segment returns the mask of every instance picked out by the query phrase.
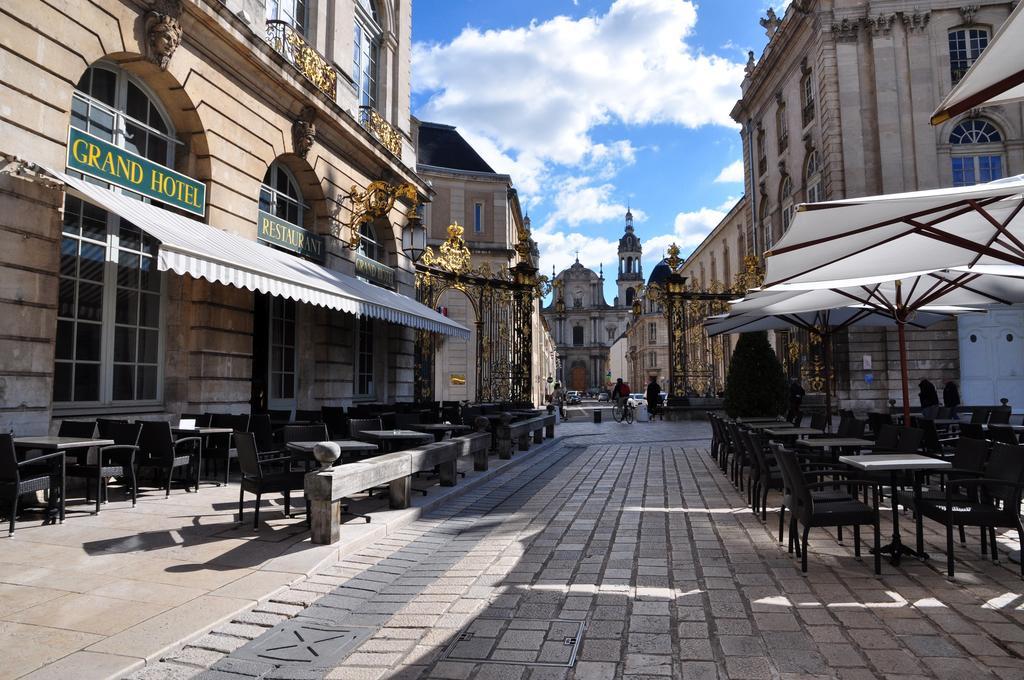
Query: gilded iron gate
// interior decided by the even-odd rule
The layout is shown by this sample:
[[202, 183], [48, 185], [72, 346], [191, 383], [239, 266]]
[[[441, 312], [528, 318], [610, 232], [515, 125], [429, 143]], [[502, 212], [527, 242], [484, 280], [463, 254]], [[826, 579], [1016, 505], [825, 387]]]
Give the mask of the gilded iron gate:
[[[532, 263], [529, 235], [525, 230], [519, 234], [520, 243], [515, 247], [522, 261], [514, 267], [495, 270], [485, 263], [472, 270], [470, 252], [463, 238], [463, 227], [453, 223], [448, 230], [449, 236], [436, 253], [429, 247], [417, 265], [416, 285], [419, 302], [437, 309], [442, 294], [449, 289], [461, 291], [471, 300], [476, 326], [476, 402], [527, 402], [531, 400], [533, 335], [532, 318], [535, 298], [546, 293], [547, 277], [537, 277], [537, 269]], [[426, 402], [435, 400], [435, 363], [439, 347], [437, 337], [427, 332], [419, 332], [416, 352], [416, 396]]]

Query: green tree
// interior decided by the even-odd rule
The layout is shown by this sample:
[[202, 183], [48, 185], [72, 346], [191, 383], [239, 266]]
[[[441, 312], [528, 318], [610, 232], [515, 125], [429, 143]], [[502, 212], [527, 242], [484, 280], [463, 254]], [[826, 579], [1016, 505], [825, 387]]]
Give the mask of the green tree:
[[725, 390], [724, 408], [730, 417], [748, 417], [780, 414], [786, 409], [787, 381], [782, 367], [770, 345], [765, 332], [742, 333], [730, 361]]

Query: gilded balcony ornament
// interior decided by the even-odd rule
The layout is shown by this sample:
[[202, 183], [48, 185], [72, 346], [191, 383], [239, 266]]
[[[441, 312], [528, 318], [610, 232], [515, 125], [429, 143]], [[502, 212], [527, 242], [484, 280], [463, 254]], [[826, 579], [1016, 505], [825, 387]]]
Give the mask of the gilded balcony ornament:
[[270, 46], [301, 72], [303, 76], [329, 97], [332, 101], [336, 100], [337, 73], [327, 60], [305, 41], [302, 35], [298, 33], [289, 22], [277, 20], [267, 20], [266, 39]]
[[360, 124], [374, 135], [390, 153], [397, 157], [401, 158], [402, 138], [398, 130], [385, 120], [372, 106], [360, 106]]
[[365, 191], [360, 191], [359, 186], [352, 186], [348, 197], [352, 200], [350, 220], [348, 224], [349, 232], [348, 247], [353, 250], [359, 249], [361, 241], [360, 229], [363, 225], [388, 216], [394, 208], [395, 202], [399, 197], [411, 205], [405, 215], [407, 219], [419, 219], [419, 195], [415, 187], [410, 184], [393, 185], [383, 181], [375, 181], [370, 183]]

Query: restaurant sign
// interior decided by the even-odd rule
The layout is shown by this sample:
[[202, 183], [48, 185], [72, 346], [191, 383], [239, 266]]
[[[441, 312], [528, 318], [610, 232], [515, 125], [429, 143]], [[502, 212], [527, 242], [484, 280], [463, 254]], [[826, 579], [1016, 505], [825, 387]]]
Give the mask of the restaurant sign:
[[323, 237], [313, 234], [302, 228], [261, 210], [258, 213], [258, 239], [306, 257], [319, 263], [323, 263], [325, 259], [325, 242]]
[[357, 253], [355, 263], [356, 275], [377, 284], [390, 289], [395, 289], [396, 285], [395, 274], [395, 270], [377, 261]]
[[96, 137], [70, 126], [67, 149], [67, 167], [188, 212], [201, 217], [205, 214], [205, 184]]

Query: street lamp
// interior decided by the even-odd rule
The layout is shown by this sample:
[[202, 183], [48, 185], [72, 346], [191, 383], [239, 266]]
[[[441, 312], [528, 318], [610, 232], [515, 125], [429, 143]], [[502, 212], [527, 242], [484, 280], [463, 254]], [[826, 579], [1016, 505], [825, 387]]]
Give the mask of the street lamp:
[[414, 263], [420, 259], [426, 249], [426, 229], [422, 222], [421, 208], [409, 213], [406, 225], [402, 232], [402, 249], [404, 254], [411, 259]]

